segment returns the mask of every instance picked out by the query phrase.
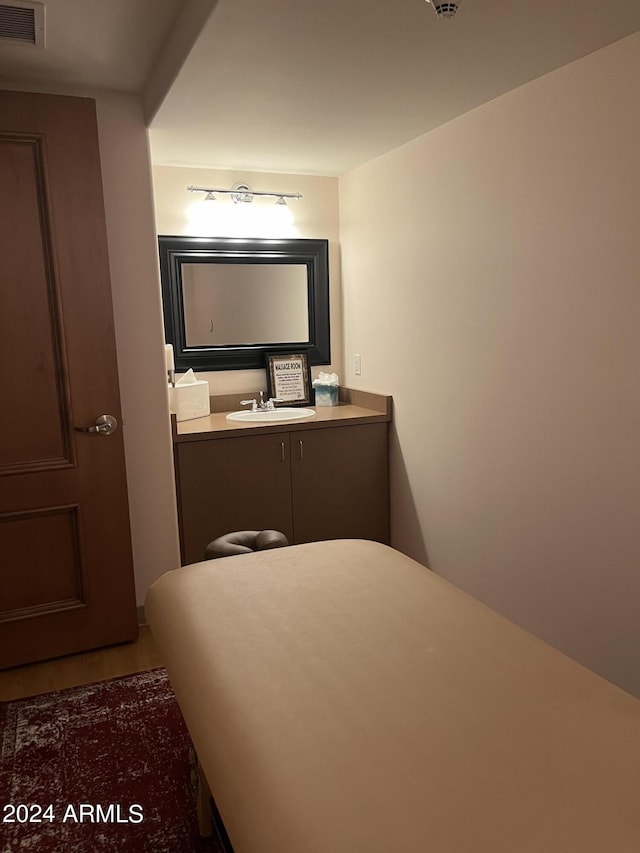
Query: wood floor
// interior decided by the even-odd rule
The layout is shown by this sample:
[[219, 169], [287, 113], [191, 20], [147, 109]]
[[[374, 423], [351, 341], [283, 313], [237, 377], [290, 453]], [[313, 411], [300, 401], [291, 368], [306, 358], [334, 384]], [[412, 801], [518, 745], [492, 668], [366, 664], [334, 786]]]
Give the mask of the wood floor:
[[0, 671], [0, 701], [8, 701], [126, 675], [163, 665], [160, 656], [148, 626], [143, 625], [135, 642], [92, 651], [35, 664]]

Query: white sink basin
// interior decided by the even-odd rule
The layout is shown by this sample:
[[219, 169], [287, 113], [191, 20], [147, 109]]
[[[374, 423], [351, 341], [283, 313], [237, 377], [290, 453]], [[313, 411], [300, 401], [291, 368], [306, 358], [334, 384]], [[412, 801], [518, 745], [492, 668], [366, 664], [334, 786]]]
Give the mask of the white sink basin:
[[311, 417], [316, 414], [315, 410], [306, 408], [282, 407], [271, 410], [245, 411], [239, 411], [228, 414], [226, 418], [231, 421], [248, 422], [274, 422], [298, 420]]

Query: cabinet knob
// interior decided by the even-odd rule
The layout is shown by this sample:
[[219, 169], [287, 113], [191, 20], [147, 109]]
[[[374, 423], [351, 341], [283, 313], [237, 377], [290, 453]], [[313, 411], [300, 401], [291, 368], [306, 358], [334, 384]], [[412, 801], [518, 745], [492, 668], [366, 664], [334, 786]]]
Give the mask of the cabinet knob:
[[304, 459], [304, 447], [303, 440], [299, 440], [299, 459], [302, 460]]

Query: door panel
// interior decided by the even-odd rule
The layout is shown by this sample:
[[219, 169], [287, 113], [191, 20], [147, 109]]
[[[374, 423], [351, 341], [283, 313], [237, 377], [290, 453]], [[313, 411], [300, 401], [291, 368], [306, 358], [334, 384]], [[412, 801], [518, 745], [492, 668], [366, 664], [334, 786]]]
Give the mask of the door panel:
[[0, 91], [0, 358], [6, 377], [0, 414], [0, 666], [9, 666], [132, 639], [137, 629], [122, 429], [110, 436], [76, 432], [75, 427], [92, 425], [99, 415], [109, 413], [121, 419], [97, 129], [93, 100]]
[[[0, 540], [2, 551], [7, 555], [2, 561], [4, 568], [3, 618], [23, 617], [83, 604], [82, 565], [78, 534], [79, 527], [78, 506], [50, 510], [44, 509], [8, 514], [0, 518]], [[33, 581], [33, 572], [24, 572], [24, 566], [35, 566], [42, 559], [41, 544], [45, 540], [50, 546], [46, 561], [46, 572], [42, 572], [36, 585]], [[10, 554], [21, 554], [21, 560], [10, 559]]]
[[[30, 468], [71, 463], [65, 400], [59, 377], [64, 376], [60, 343], [61, 334], [58, 311], [59, 297], [52, 266], [53, 254], [46, 206], [41, 203], [47, 196], [43, 170], [43, 138], [24, 136], [0, 136], [0, 183], [6, 203], [0, 203], [0, 244], [3, 248], [1, 264], [0, 313], [2, 317], [3, 352], [19, 354], [18, 374], [3, 386], [3, 404], [0, 410], [0, 428], [3, 439], [0, 449], [0, 469], [2, 473], [19, 472]], [[18, 286], [21, 298], [15, 298]]]

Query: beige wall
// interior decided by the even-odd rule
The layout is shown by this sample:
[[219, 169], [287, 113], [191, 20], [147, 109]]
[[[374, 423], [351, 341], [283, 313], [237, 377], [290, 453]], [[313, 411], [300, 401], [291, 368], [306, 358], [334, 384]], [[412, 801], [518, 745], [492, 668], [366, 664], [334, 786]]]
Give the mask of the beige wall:
[[[312, 368], [312, 377], [322, 370], [342, 374], [342, 335], [339, 236], [338, 181], [334, 178], [287, 174], [240, 172], [165, 166], [153, 166], [153, 175], [156, 218], [158, 234], [177, 236], [274, 236], [329, 239], [331, 351], [332, 365]], [[294, 221], [290, 228], [266, 219], [259, 219], [238, 225], [233, 220], [233, 214], [245, 212], [234, 210], [230, 199], [221, 198], [217, 201], [204, 203], [202, 195], [188, 193], [185, 188], [190, 185], [229, 188], [236, 182], [248, 183], [254, 190], [302, 193], [302, 199], [288, 203]], [[266, 388], [265, 370], [200, 372], [197, 377], [209, 380], [211, 394], [258, 391]], [[255, 200], [255, 208], [265, 212], [275, 205]], [[196, 216], [203, 209], [211, 212], [211, 221]], [[237, 205], [241, 208], [253, 207], [249, 205]], [[225, 209], [229, 214], [225, 221]]]
[[142, 604], [149, 585], [162, 574], [180, 565], [170, 431], [165, 376], [161, 302], [148, 140], [140, 100], [132, 96], [98, 93], [97, 109], [120, 381], [136, 587], [138, 603]]
[[[398, 548], [426, 562], [437, 572], [595, 670], [640, 695], [640, 523], [640, 196], [638, 82], [640, 78], [640, 35], [635, 35], [514, 91], [340, 178], [341, 242], [343, 265], [346, 384], [394, 394], [395, 416], [392, 464], [393, 541]], [[362, 377], [353, 376], [352, 360], [355, 352], [362, 354]]]

